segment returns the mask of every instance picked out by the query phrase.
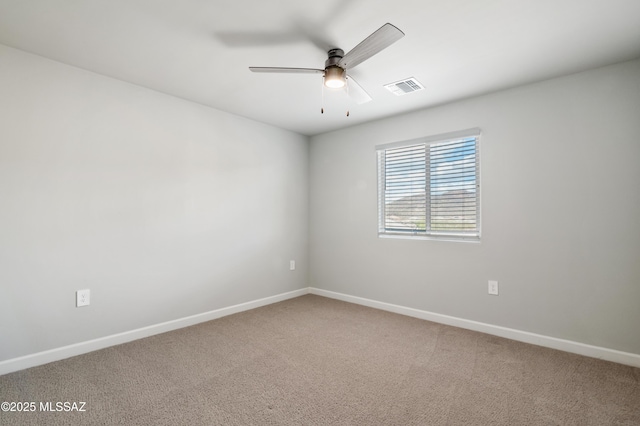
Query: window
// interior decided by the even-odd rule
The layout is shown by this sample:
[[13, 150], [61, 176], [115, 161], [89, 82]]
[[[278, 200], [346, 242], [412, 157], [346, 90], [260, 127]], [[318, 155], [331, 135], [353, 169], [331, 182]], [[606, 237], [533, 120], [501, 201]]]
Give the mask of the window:
[[378, 171], [379, 235], [418, 236], [433, 238], [478, 240], [480, 236], [480, 228], [479, 129], [471, 129], [463, 131], [403, 142], [377, 146]]

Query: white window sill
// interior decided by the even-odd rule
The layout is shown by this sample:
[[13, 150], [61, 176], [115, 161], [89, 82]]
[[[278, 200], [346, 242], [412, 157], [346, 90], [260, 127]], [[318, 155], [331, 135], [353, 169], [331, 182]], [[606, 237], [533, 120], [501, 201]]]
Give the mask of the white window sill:
[[480, 244], [481, 242], [480, 237], [476, 237], [462, 236], [459, 237], [447, 235], [445, 236], [421, 235], [403, 234], [392, 234], [389, 233], [385, 234], [378, 234], [378, 237], [382, 239], [398, 239], [413, 240], [436, 241], [456, 242], [469, 243]]

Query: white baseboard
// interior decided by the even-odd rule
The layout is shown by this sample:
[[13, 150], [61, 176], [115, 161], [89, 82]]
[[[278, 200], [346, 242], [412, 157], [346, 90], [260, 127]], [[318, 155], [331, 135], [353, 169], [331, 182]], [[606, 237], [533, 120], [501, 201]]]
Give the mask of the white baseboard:
[[11, 359], [0, 362], [0, 375], [40, 365], [120, 344], [189, 326], [237, 313], [304, 295], [310, 291], [307, 287], [297, 290], [235, 305], [187, 317], [161, 323], [125, 332], [62, 347]]
[[640, 355], [585, 344], [489, 324], [459, 318], [349, 295], [310, 287], [252, 301], [158, 324], [75, 344], [7, 360], [0, 362], [0, 375], [44, 364], [120, 344], [204, 322], [304, 295], [309, 293], [430, 321], [485, 333], [527, 343], [636, 367], [640, 367]]
[[309, 293], [383, 310], [430, 321], [476, 331], [509, 339], [577, 354], [636, 367], [640, 367], [640, 355], [581, 343], [508, 328], [420, 310], [373, 300], [344, 294], [315, 288], [309, 288]]

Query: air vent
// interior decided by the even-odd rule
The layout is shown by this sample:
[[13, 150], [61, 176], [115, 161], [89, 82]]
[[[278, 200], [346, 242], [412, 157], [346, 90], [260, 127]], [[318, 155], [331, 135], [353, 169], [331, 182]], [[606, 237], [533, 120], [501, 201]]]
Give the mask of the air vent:
[[412, 77], [406, 79], [383, 86], [388, 89], [392, 93], [398, 96], [404, 95], [410, 93], [424, 89], [424, 86], [414, 78]]

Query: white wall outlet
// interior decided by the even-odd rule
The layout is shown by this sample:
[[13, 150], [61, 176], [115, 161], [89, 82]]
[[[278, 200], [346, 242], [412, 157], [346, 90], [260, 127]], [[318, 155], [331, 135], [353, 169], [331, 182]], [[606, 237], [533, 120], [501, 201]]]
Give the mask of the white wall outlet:
[[290, 260], [290, 269], [291, 271], [295, 270], [295, 260]]
[[494, 281], [490, 280], [488, 282], [488, 294], [493, 295], [498, 295], [499, 293], [498, 281]]
[[76, 293], [76, 306], [79, 307], [86, 306], [90, 305], [90, 291], [89, 289], [85, 289], [83, 290], [78, 290]]

